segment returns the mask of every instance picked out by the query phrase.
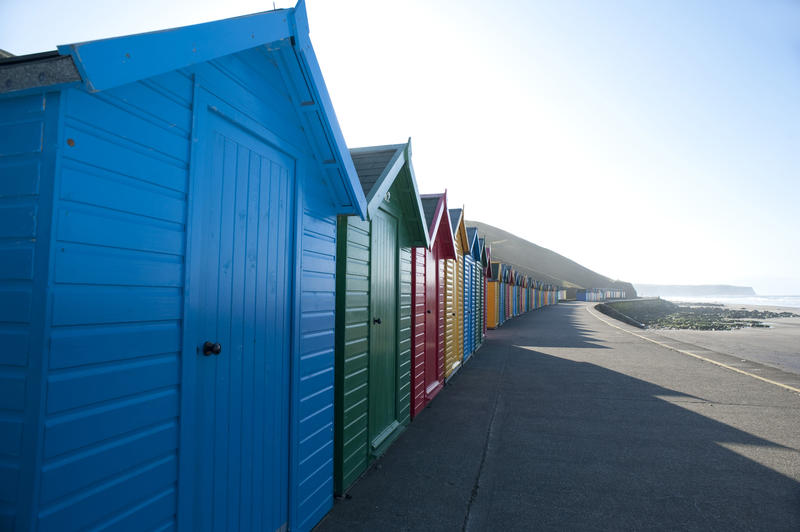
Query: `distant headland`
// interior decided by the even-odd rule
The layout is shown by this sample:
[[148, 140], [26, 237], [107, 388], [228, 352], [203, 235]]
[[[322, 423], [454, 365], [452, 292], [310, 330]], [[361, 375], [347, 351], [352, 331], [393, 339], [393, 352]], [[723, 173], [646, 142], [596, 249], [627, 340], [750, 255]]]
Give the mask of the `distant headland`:
[[757, 295], [752, 287], [725, 285], [666, 285], [644, 284], [633, 283], [639, 296], [645, 297], [662, 296], [660, 297], [681, 296], [752, 296]]

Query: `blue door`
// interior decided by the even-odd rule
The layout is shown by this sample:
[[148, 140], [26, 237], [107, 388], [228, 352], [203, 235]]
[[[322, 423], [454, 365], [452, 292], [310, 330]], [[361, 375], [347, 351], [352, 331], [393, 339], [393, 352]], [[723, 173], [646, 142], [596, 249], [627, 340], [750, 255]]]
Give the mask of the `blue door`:
[[181, 437], [193, 439], [181, 448], [193, 450], [181, 458], [181, 467], [193, 468], [189, 473], [182, 472], [184, 494], [191, 493], [191, 511], [180, 517], [185, 527], [198, 531], [277, 530], [287, 524], [288, 456], [288, 379], [290, 346], [292, 285], [289, 265], [293, 264], [294, 160], [246, 130], [208, 110], [199, 120], [201, 154], [194, 159], [200, 167], [193, 174], [192, 238], [189, 259], [190, 304], [187, 313], [187, 344], [186, 357], [194, 357], [194, 392], [183, 399], [194, 403], [183, 411], [191, 411], [191, 424]]
[[464, 292], [463, 296], [464, 316], [464, 337], [463, 341], [464, 345], [464, 359], [466, 360], [472, 353], [474, 349], [473, 343], [474, 329], [474, 275], [473, 271], [474, 265], [474, 259], [468, 254], [464, 256]]

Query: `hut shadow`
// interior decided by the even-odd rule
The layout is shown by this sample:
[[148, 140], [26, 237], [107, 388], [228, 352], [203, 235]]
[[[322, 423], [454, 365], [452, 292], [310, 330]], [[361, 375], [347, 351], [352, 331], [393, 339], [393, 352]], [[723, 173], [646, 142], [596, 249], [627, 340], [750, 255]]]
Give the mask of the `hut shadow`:
[[372, 470], [351, 490], [352, 500], [340, 501], [318, 530], [461, 530], [466, 516], [468, 530], [800, 530], [800, 487], [796, 473], [784, 474], [798, 458], [798, 452], [712, 418], [715, 406], [698, 398], [589, 363], [576, 362], [530, 350], [497, 345], [507, 352], [480, 353], [416, 420]]
[[700, 398], [660, 386], [586, 362], [577, 362], [526, 350], [523, 358], [516, 348], [510, 356], [520, 359], [509, 363], [515, 370], [506, 372], [491, 445], [495, 458], [485, 470], [484, 514], [477, 517], [491, 517], [491, 528], [518, 530], [527, 522], [533, 529], [710, 530], [800, 530], [800, 483], [796, 477], [798, 451], [718, 421], [713, 416], [728, 405], [716, 405]]
[[501, 327], [492, 332], [488, 339], [496, 339], [501, 342], [510, 340], [518, 343], [519, 334], [524, 336], [525, 344], [531, 347], [609, 349], [605, 342], [593, 335], [594, 331], [582, 325], [577, 314], [582, 307], [559, 305], [555, 305], [534, 310], [508, 321]]

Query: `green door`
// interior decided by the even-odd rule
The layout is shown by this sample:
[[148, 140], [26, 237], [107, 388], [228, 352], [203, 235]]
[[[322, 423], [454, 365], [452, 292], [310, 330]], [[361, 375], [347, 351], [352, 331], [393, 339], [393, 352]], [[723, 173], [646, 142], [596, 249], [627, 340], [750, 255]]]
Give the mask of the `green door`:
[[398, 228], [397, 219], [380, 210], [373, 217], [371, 223], [370, 320], [369, 379], [369, 435], [372, 451], [376, 451], [386, 439], [398, 426], [397, 397], [397, 295]]

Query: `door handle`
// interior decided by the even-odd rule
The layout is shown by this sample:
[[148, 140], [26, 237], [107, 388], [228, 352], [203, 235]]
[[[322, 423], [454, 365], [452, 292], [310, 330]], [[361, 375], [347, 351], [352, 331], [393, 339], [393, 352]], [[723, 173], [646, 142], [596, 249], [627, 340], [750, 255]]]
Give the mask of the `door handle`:
[[426, 313], [429, 314], [431, 313], [431, 310], [426, 310]]
[[204, 356], [216, 355], [220, 354], [222, 349], [220, 343], [213, 343], [207, 340], [203, 345], [203, 349], [202, 351]]
[[373, 320], [373, 324], [381, 324], [381, 319], [379, 318], [374, 318]]

